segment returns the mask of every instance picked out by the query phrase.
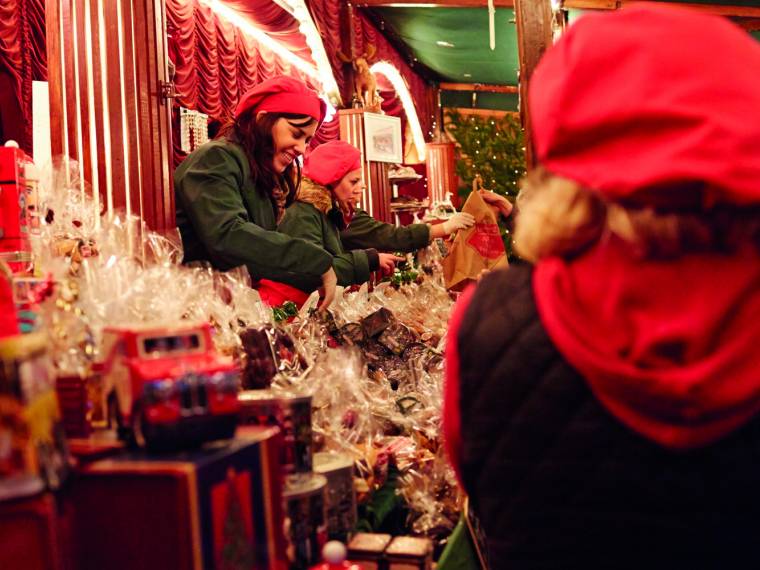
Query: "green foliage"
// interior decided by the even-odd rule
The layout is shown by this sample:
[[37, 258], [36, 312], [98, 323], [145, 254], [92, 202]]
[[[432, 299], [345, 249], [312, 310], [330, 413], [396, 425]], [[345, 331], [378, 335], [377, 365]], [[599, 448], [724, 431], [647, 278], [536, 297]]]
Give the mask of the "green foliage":
[[[459, 194], [464, 202], [471, 191], [474, 178], [480, 174], [483, 187], [505, 196], [513, 202], [519, 190], [519, 182], [526, 172], [524, 135], [519, 120], [512, 115], [507, 115], [501, 119], [476, 116], [465, 116], [456, 111], [448, 111], [447, 115], [448, 121], [446, 131], [456, 140], [459, 152], [456, 169], [460, 182]], [[502, 219], [500, 226], [508, 257], [512, 259], [512, 246], [511, 237]]]
[[480, 175], [485, 188], [514, 199], [517, 194], [519, 181], [525, 174], [525, 156], [523, 132], [518, 119], [511, 115], [507, 115], [501, 119], [462, 115], [455, 110], [447, 112], [448, 123], [446, 130], [456, 141], [460, 151], [455, 170], [460, 179], [460, 195], [464, 198], [469, 195], [475, 176]]
[[367, 504], [359, 506], [359, 518], [356, 528], [356, 532], [365, 532], [386, 533], [394, 535], [401, 535], [406, 534], [406, 520], [408, 513], [408, 507], [401, 495], [397, 491], [399, 487], [399, 472], [395, 465], [389, 465], [387, 480], [379, 489], [375, 490]]
[[272, 307], [274, 321], [278, 323], [285, 321], [292, 317], [298, 315], [298, 307], [293, 301], [287, 301], [281, 305], [277, 307]]

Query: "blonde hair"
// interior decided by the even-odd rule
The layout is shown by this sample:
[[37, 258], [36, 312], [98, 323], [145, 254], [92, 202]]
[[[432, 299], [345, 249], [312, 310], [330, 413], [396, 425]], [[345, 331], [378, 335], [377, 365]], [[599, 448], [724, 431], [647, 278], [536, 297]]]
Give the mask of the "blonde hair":
[[605, 237], [616, 236], [629, 244], [637, 255], [644, 258], [670, 258], [696, 251], [730, 251], [750, 242], [760, 251], [760, 211], [756, 208], [741, 208], [733, 206], [720, 206], [709, 211], [659, 212], [652, 208], [631, 208], [609, 200], [571, 180], [557, 176], [540, 167], [535, 169], [522, 181], [520, 193], [517, 198], [518, 214], [515, 224], [514, 247], [520, 256], [533, 262], [548, 256], [572, 257], [578, 255]]

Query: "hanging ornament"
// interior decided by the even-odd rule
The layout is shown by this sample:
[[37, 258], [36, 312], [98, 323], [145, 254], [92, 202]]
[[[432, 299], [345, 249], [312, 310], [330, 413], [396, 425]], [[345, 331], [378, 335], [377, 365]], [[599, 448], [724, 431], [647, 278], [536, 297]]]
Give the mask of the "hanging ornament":
[[489, 34], [490, 48], [492, 51], [495, 50], [495, 11], [494, 0], [488, 0], [489, 24]]
[[180, 142], [182, 151], [189, 154], [192, 150], [191, 143], [190, 125], [191, 121], [189, 109], [181, 108], [180, 115]]
[[189, 153], [209, 140], [208, 133], [208, 115], [199, 112], [194, 110], [182, 108], [180, 118], [180, 137], [181, 147], [184, 152]]

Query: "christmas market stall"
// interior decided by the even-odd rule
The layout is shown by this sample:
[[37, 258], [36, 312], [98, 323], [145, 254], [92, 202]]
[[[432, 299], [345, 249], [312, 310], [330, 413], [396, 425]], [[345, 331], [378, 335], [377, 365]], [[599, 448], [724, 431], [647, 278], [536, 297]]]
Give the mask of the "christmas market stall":
[[[484, 275], [514, 263], [511, 214], [521, 180], [536, 167], [525, 95], [541, 55], [586, 11], [613, 11], [629, 2], [598, 0], [439, 0], [416, 3], [370, 0], [8, 0], [0, 3], [0, 333], [0, 569], [144, 569], [482, 569], [499, 566], [488, 560], [481, 528], [450, 462], [442, 423], [449, 324], [457, 300]], [[320, 230], [291, 236], [282, 220], [318, 189], [328, 194], [327, 206], [311, 208]], [[311, 157], [340, 141], [349, 158], [337, 180], [319, 180]], [[760, 7], [701, 3], [695, 9], [727, 16], [758, 37]], [[222, 243], [240, 226], [262, 242], [244, 242], [233, 255], [205, 238], [214, 230]], [[349, 283], [339, 271], [346, 258], [361, 259], [362, 276]], [[283, 151], [273, 133], [283, 124], [298, 141]], [[285, 282], [300, 270], [316, 283], [307, 292]], [[277, 101], [311, 103], [295, 112], [260, 102], [287, 93]], [[243, 118], [252, 121], [251, 150], [237, 137]], [[352, 194], [338, 200], [336, 186], [354, 173]], [[294, 250], [305, 252], [300, 263], [269, 267]], [[210, 214], [199, 222], [192, 207], [202, 202]], [[265, 294], [267, 283], [282, 295], [276, 302]], [[199, 176], [198, 156], [214, 164]], [[193, 244], [188, 238], [188, 226], [204, 237]], [[233, 208], [217, 190], [234, 195]]]

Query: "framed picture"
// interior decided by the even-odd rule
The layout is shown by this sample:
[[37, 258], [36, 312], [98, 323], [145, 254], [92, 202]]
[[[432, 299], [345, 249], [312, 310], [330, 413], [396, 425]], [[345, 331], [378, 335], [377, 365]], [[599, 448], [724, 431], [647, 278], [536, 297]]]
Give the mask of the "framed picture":
[[364, 117], [366, 157], [367, 161], [374, 161], [396, 163], [402, 163], [402, 143], [401, 122], [400, 118], [372, 113], [365, 113]]

